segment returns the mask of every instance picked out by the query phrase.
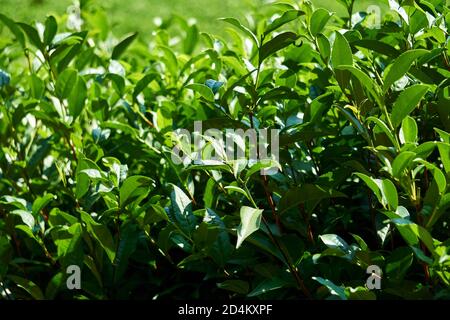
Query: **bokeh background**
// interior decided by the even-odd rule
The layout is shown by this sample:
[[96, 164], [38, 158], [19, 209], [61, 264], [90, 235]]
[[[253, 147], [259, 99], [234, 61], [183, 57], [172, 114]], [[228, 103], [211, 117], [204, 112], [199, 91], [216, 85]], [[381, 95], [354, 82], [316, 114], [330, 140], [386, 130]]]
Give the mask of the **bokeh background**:
[[[266, 3], [278, 1], [276, 0], [109, 0], [99, 2], [106, 12], [114, 34], [122, 34], [126, 32], [138, 31], [142, 34], [149, 32], [154, 25], [152, 20], [156, 17], [166, 17], [175, 14], [188, 18], [195, 18], [202, 31], [220, 32], [224, 25], [216, 20], [220, 17], [234, 17], [242, 19], [247, 13], [255, 11]], [[0, 0], [0, 12], [18, 21], [30, 22], [35, 20], [43, 22], [48, 14], [63, 14], [75, 0]], [[337, 0], [310, 0], [317, 7], [324, 7], [328, 10], [335, 12], [339, 16], [346, 16], [346, 10]], [[388, 0], [355, 0], [355, 13], [360, 9], [364, 9], [371, 4], [378, 4], [382, 6], [387, 6]], [[278, 2], [296, 2], [288, 0], [281, 0]]]

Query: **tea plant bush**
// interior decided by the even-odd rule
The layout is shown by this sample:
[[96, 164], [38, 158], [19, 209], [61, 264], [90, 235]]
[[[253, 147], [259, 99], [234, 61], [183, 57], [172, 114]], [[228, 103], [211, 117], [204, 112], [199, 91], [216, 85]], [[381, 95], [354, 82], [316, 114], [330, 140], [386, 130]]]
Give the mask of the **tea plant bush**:
[[[1, 13], [0, 62], [0, 286], [1, 299], [178, 299], [183, 298], [224, 299], [243, 298], [268, 299], [450, 299], [449, 219], [450, 207], [450, 122], [449, 7], [445, 0], [390, 1], [391, 8], [380, 16], [354, 10], [354, 0], [339, 0], [349, 14], [345, 19], [323, 9], [316, 9], [307, 1], [279, 3], [263, 6], [246, 22], [227, 17], [220, 21], [228, 37], [203, 32], [180, 17], [164, 20], [148, 41], [133, 34], [116, 38], [98, 17], [98, 7], [82, 0], [81, 16], [51, 16], [37, 24], [20, 23]], [[176, 142], [172, 133], [181, 128], [192, 130], [195, 121], [202, 121], [203, 128], [231, 129], [270, 128], [280, 129], [279, 173], [268, 176], [259, 175], [264, 162], [245, 167], [232, 160], [200, 165], [173, 162], [172, 151]], [[81, 290], [69, 290], [66, 284], [68, 266], [81, 267]], [[382, 270], [380, 290], [371, 290], [366, 284], [369, 266], [377, 266]]]

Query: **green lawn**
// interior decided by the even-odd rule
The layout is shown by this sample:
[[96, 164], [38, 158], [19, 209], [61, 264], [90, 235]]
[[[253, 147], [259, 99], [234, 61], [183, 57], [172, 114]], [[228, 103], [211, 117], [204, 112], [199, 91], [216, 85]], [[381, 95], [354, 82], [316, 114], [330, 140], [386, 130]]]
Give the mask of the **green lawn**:
[[[144, 34], [151, 30], [153, 17], [166, 17], [173, 13], [178, 14], [186, 18], [196, 18], [201, 30], [219, 32], [223, 25], [216, 18], [230, 16], [238, 18], [243, 18], [245, 14], [259, 7], [269, 0], [125, 0], [110, 0], [99, 2], [106, 8], [114, 34], [121, 34], [134, 31], [138, 31]], [[43, 21], [48, 14], [61, 14], [65, 12], [68, 6], [72, 4], [73, 0], [0, 0], [0, 12], [6, 14], [15, 20], [29, 22], [33, 20]], [[345, 14], [345, 8], [335, 0], [312, 0], [316, 5], [324, 7], [341, 15]], [[387, 0], [357, 0], [356, 9], [367, 7], [367, 3], [387, 3]], [[282, 2], [289, 2], [289, 0], [278, 0]]]
[[[154, 17], [165, 17], [169, 16], [173, 13], [178, 14], [186, 18], [195, 18], [198, 22], [201, 29], [206, 30], [210, 29], [214, 31], [218, 31], [220, 26], [216, 19], [220, 17], [231, 16], [242, 18], [244, 14], [263, 1], [260, 0], [145, 0], [111, 0], [101, 2], [107, 11], [114, 32], [119, 34], [133, 31], [148, 32], [148, 29], [152, 27]], [[19, 21], [30, 21], [32, 20], [43, 21], [47, 15], [52, 13], [61, 14], [65, 12], [67, 7], [72, 4], [72, 0], [0, 0], [0, 12], [5, 14]]]

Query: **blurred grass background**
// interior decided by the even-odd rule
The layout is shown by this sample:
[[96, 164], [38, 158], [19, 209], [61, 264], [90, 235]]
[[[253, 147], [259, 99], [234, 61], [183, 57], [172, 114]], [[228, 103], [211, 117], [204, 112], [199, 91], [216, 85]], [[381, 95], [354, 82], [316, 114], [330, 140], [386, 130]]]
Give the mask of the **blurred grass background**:
[[[95, 0], [104, 7], [113, 31], [117, 35], [134, 31], [138, 31], [143, 34], [150, 32], [154, 25], [152, 20], [156, 17], [167, 17], [174, 13], [186, 18], [196, 18], [201, 31], [220, 32], [224, 25], [216, 20], [220, 17], [234, 17], [241, 19], [248, 13], [255, 11], [264, 3], [270, 2], [270, 0], [124, 0], [112, 0], [104, 1]], [[29, 22], [36, 21], [44, 21], [46, 16], [50, 14], [62, 15], [75, 0], [0, 0], [0, 12], [17, 21]], [[346, 9], [335, 0], [311, 0], [318, 7], [323, 7], [342, 16], [346, 15]], [[368, 5], [384, 3], [385, 6], [388, 0], [356, 0], [355, 10], [367, 8]], [[272, 0], [283, 2], [289, 2], [289, 0]]]
[[[106, 1], [98, 1], [105, 9], [110, 23], [114, 33], [119, 34], [132, 31], [149, 32], [148, 28], [154, 27], [153, 20], [156, 17], [168, 17], [172, 14], [177, 14], [185, 18], [195, 18], [198, 22], [200, 29], [205, 30], [218, 31], [219, 27], [216, 18], [231, 16], [241, 18], [248, 12], [263, 2], [262, 0], [124, 0], [110, 0]], [[44, 21], [46, 16], [50, 14], [63, 14], [73, 2], [73, 0], [0, 0], [0, 12], [12, 18], [17, 21], [29, 22], [34, 21]]]

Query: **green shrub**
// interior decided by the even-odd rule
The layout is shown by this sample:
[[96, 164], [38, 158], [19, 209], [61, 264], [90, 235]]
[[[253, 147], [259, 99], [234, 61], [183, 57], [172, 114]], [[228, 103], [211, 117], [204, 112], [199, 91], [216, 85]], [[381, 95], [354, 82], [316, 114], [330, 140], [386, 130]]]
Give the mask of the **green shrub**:
[[[381, 16], [354, 11], [354, 1], [340, 0], [353, 19], [332, 14], [325, 9], [314, 9], [308, 1], [264, 5], [247, 25], [229, 17], [218, 21], [229, 35], [225, 38], [199, 31], [196, 25], [179, 18], [166, 19], [148, 41], [135, 33], [116, 40], [93, 4], [83, 7], [80, 15], [49, 16], [43, 24], [29, 25], [0, 14], [0, 199], [0, 290], [2, 299], [162, 299], [166, 298], [385, 299], [448, 299], [450, 295], [450, 188], [450, 93], [449, 37], [450, 11], [445, 0], [403, 1], [401, 9], [382, 7]], [[233, 160], [178, 164], [173, 161], [174, 133], [178, 128], [192, 130], [195, 121], [202, 121], [203, 128], [232, 129], [267, 128], [280, 130], [278, 161], [259, 162], [250, 167]], [[69, 290], [66, 284], [68, 266], [81, 267], [81, 290]], [[372, 290], [366, 282], [371, 265], [381, 268], [381, 290]], [[275, 175], [261, 176], [259, 170], [276, 165], [281, 169]], [[220, 154], [215, 143], [208, 146]]]

